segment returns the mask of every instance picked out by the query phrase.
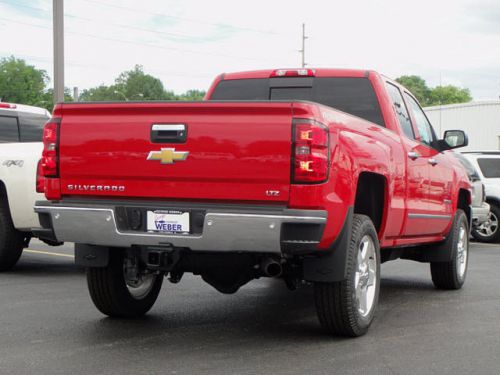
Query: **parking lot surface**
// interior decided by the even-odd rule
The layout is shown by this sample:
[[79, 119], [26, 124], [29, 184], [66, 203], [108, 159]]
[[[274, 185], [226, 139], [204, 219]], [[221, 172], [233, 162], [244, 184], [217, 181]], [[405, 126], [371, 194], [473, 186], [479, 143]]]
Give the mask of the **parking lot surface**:
[[250, 283], [234, 295], [222, 295], [196, 277], [188, 275], [177, 285], [165, 282], [159, 299], [147, 317], [137, 320], [117, 320], [104, 317], [94, 308], [87, 291], [84, 272], [73, 265], [71, 245], [51, 248], [35, 240], [12, 272], [0, 274], [0, 374], [330, 374], [500, 374], [500, 246], [472, 244], [468, 278], [463, 290], [447, 292], [434, 290], [428, 265], [405, 261], [388, 262], [382, 266], [382, 285], [377, 318], [366, 336], [356, 339], [332, 338], [321, 331], [315, 313], [312, 288], [306, 285], [294, 292], [289, 292], [279, 280], [262, 279]]

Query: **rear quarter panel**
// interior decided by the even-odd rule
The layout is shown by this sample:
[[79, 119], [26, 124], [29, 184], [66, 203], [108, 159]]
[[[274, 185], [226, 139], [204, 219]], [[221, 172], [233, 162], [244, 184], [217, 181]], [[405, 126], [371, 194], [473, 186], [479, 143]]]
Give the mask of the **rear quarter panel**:
[[378, 236], [382, 239], [400, 234], [405, 213], [405, 159], [399, 135], [390, 130], [367, 121], [327, 107], [318, 105], [313, 108], [307, 108], [298, 103], [294, 105], [294, 117], [308, 116], [321, 122], [328, 126], [330, 135], [330, 150], [331, 160], [329, 180], [325, 184], [317, 185], [291, 185], [290, 206], [300, 208], [319, 208], [326, 209], [330, 215], [320, 247], [325, 248], [332, 242], [343, 224], [348, 208], [354, 204], [358, 179], [361, 173], [366, 172], [378, 173], [387, 180], [384, 205], [386, 214]]

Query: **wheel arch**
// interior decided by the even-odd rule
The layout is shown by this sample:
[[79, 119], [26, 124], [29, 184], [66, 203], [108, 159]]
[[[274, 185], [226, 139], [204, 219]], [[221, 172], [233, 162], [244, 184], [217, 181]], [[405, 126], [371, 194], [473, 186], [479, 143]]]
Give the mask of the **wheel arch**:
[[388, 186], [386, 177], [383, 175], [378, 173], [363, 171], [359, 175], [355, 186], [356, 192], [354, 196], [354, 214], [362, 214], [367, 216], [371, 219], [376, 230], [379, 235], [382, 233], [385, 227], [387, 208]]
[[9, 214], [11, 217], [12, 219], [12, 215], [9, 202], [7, 189], [5, 184], [3, 180], [0, 180], [0, 199], [4, 200]]
[[465, 213], [466, 214], [469, 225], [469, 230], [471, 227], [472, 219], [471, 198], [471, 193], [469, 190], [461, 188], [459, 191], [457, 202], [457, 209], [462, 209]]

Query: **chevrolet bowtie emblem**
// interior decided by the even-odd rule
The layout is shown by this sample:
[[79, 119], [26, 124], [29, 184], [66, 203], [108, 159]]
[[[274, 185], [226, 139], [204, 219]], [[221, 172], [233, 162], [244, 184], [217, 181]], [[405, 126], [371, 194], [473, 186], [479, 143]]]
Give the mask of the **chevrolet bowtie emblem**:
[[157, 160], [161, 162], [161, 164], [172, 164], [177, 161], [182, 161], [186, 160], [187, 156], [188, 156], [189, 152], [183, 151], [175, 151], [175, 148], [161, 148], [161, 151], [152, 151], [148, 154], [147, 160]]

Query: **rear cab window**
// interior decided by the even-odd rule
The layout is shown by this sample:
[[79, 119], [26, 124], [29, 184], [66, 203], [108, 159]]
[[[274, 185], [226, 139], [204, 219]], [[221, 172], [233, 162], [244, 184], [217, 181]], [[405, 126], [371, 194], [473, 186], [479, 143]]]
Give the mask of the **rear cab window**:
[[265, 101], [270, 100], [281, 101], [304, 100], [316, 102], [364, 119], [381, 126], [385, 126], [376, 94], [369, 79], [365, 77], [289, 77], [285, 78], [266, 78], [227, 80], [219, 82], [209, 100], [252, 100]]
[[20, 142], [42, 142], [42, 136], [44, 124], [50, 119], [48, 117], [43, 115], [25, 112], [19, 112], [19, 130]]
[[4, 143], [19, 142], [19, 135], [18, 120], [16, 116], [4, 115], [0, 114], [0, 143]]
[[17, 111], [0, 111], [0, 143], [34, 142], [41, 142], [44, 124], [49, 120], [48, 116], [43, 114]]

